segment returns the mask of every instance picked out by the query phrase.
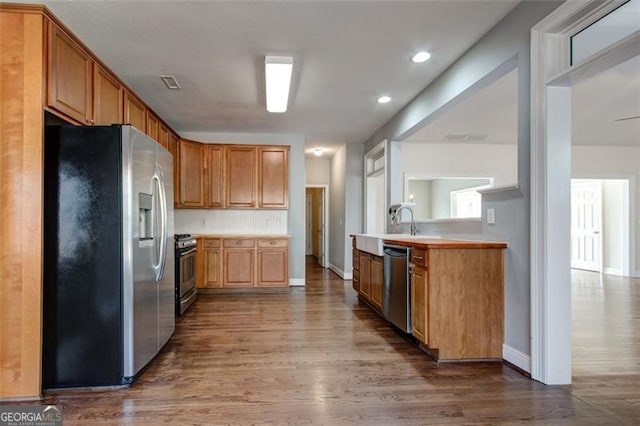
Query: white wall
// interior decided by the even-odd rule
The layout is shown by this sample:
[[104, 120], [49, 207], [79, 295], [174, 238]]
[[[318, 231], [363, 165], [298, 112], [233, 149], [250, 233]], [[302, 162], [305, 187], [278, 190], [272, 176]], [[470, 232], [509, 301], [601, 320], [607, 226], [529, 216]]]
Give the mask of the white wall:
[[[518, 71], [518, 98], [517, 175], [518, 189], [492, 193], [483, 195], [483, 223], [463, 223], [421, 224], [422, 234], [442, 235], [458, 238], [505, 241], [510, 245], [505, 254], [505, 357], [523, 369], [530, 369], [530, 208], [530, 29], [560, 5], [561, 1], [532, 2], [526, 1], [519, 4], [502, 20], [432, 83], [371, 137], [366, 143], [367, 149], [371, 149], [381, 140], [403, 140], [417, 129], [427, 124], [448, 108], [517, 67]], [[486, 212], [488, 208], [495, 209], [496, 225], [486, 225]], [[461, 152], [461, 156], [474, 158], [465, 152]], [[394, 174], [402, 174], [401, 170], [389, 171]]]
[[[591, 179], [629, 179], [629, 204], [632, 210], [631, 217], [635, 218], [640, 210], [640, 188], [638, 184], [640, 180], [640, 147], [620, 146], [588, 146], [574, 145], [571, 152], [572, 158], [572, 178]], [[631, 259], [629, 267], [632, 276], [640, 276], [640, 229], [640, 225], [636, 220], [632, 220], [630, 229], [629, 248]]]
[[305, 160], [306, 176], [306, 185], [329, 185], [331, 178], [331, 160], [327, 158], [308, 158]]
[[330, 203], [329, 225], [330, 229], [329, 241], [330, 247], [330, 268], [347, 280], [352, 277], [352, 255], [350, 235], [362, 232], [363, 224], [363, 178], [364, 168], [363, 164], [364, 148], [363, 144], [349, 144], [341, 147], [334, 155], [331, 162]]
[[[303, 284], [305, 275], [305, 181], [299, 177], [305, 176], [305, 139], [303, 135], [291, 134], [249, 133], [186, 132], [180, 132], [183, 138], [206, 143], [223, 143], [269, 145], [290, 145], [289, 160], [289, 208], [287, 212], [287, 225], [286, 232], [291, 235], [289, 255], [290, 277], [292, 284]], [[185, 210], [175, 210], [176, 222], [182, 225], [189, 222], [192, 214]], [[257, 226], [246, 232], [255, 233], [260, 233], [261, 227], [259, 218], [261, 214], [258, 210], [248, 213], [255, 218], [248, 221]], [[237, 212], [239, 218], [247, 212]], [[209, 213], [202, 213], [205, 217]], [[198, 225], [196, 220], [194, 226]]]
[[334, 155], [331, 160], [330, 199], [330, 211], [329, 216], [330, 228], [329, 243], [330, 247], [329, 254], [329, 266], [338, 273], [344, 276], [345, 270], [345, 251], [344, 238], [345, 232], [344, 217], [345, 211], [346, 159], [347, 151], [346, 146], [342, 146]]
[[434, 177], [494, 177], [494, 186], [502, 186], [516, 184], [518, 180], [517, 168], [518, 164], [518, 145], [501, 144], [425, 143], [402, 143], [402, 162], [403, 172], [408, 176], [423, 174], [427, 174]]

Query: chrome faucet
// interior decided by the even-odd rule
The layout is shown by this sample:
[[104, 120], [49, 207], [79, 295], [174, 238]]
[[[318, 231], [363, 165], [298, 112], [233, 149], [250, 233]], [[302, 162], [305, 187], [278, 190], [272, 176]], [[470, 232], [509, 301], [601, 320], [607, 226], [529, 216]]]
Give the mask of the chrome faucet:
[[407, 209], [410, 213], [411, 222], [410, 229], [410, 234], [413, 236], [417, 235], [418, 231], [418, 228], [414, 220], [414, 213], [412, 208], [408, 206], [402, 206], [396, 209], [395, 208], [394, 216], [399, 224], [400, 218], [399, 214], [403, 209]]

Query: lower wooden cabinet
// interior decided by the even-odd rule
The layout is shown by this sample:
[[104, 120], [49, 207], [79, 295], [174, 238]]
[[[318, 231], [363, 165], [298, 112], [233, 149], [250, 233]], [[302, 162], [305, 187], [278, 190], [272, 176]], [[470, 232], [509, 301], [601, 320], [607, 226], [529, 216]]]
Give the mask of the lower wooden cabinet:
[[[382, 311], [383, 272], [383, 258], [379, 256], [374, 255], [357, 250], [353, 251], [358, 254], [358, 262], [353, 264], [358, 266], [358, 270], [354, 269], [354, 279], [355, 277], [355, 272], [358, 271], [358, 291], [361, 298], [368, 302], [376, 309]], [[354, 287], [355, 290], [355, 282]]]
[[255, 249], [234, 249], [224, 249], [223, 254], [224, 261], [223, 272], [224, 278], [222, 284], [223, 287], [253, 287], [255, 280], [254, 275], [255, 265], [254, 263]]
[[203, 270], [204, 276], [200, 288], [207, 289], [237, 289], [260, 288], [288, 288], [289, 284], [289, 242], [288, 238], [271, 237], [267, 238], [221, 238], [205, 238], [198, 255], [203, 258]]
[[383, 276], [383, 258], [378, 256], [371, 256], [370, 271], [371, 289], [370, 298], [371, 296], [371, 301], [378, 309], [382, 310], [382, 298]]
[[412, 334], [421, 342], [425, 344], [428, 342], [428, 330], [427, 321], [428, 317], [427, 310], [427, 297], [428, 287], [426, 269], [414, 266], [412, 270], [411, 279], [411, 310]]
[[360, 295], [368, 300], [370, 299], [371, 285], [371, 257], [368, 253], [360, 252]]
[[222, 280], [222, 276], [221, 272], [222, 268], [222, 263], [221, 248], [204, 248], [204, 262], [205, 278], [203, 284], [203, 288], [217, 288], [221, 287]]

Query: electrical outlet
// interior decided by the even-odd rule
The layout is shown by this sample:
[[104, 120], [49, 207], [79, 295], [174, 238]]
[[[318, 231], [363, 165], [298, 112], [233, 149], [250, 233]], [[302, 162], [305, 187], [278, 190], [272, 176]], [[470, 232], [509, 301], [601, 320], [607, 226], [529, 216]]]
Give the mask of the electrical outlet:
[[487, 223], [490, 224], [495, 224], [495, 209], [487, 209]]

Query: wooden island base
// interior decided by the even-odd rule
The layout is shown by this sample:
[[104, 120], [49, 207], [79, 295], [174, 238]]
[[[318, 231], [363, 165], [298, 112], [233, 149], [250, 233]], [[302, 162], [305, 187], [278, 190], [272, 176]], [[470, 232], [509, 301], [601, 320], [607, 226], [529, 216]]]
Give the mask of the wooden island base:
[[[499, 242], [412, 238], [408, 239], [397, 238], [383, 241], [390, 244], [411, 247], [411, 307], [412, 335], [429, 356], [438, 362], [465, 361], [502, 361], [504, 309], [504, 250], [508, 245]], [[382, 293], [382, 272], [370, 267], [377, 256], [357, 250], [354, 239], [354, 285], [359, 297], [377, 312], [381, 313], [381, 304], [374, 295]]]

